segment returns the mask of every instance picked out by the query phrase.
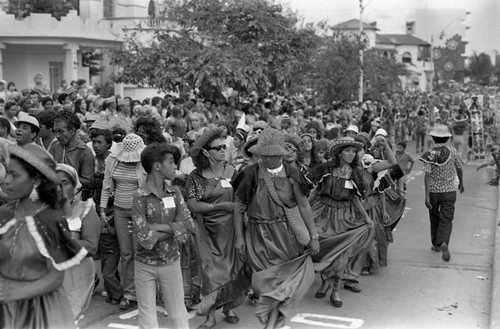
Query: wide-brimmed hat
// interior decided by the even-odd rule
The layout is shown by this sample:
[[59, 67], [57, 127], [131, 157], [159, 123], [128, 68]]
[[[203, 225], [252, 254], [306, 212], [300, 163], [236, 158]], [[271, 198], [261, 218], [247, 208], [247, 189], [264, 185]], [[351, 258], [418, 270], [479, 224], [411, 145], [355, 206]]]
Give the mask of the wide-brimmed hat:
[[433, 137], [451, 137], [452, 135], [449, 131], [447, 126], [445, 125], [435, 125], [435, 126], [431, 131], [429, 134]]
[[355, 140], [354, 138], [350, 137], [340, 137], [335, 140], [330, 148], [330, 154], [335, 154], [341, 150], [342, 149], [349, 146], [353, 146], [360, 149], [363, 148], [364, 144]]
[[82, 186], [78, 177], [78, 172], [71, 166], [66, 164], [60, 163], [58, 163], [55, 168], [56, 172], [58, 171], [62, 171], [66, 173], [70, 176], [74, 183], [75, 187], [75, 192], [79, 192], [82, 187]]
[[285, 149], [284, 134], [280, 131], [276, 129], [272, 128], [265, 128], [260, 135], [258, 139], [257, 144], [249, 148], [248, 151], [262, 156], [282, 156], [286, 155], [290, 153], [290, 151]]
[[44, 176], [51, 181], [57, 184], [60, 184], [60, 181], [57, 175], [55, 170], [56, 166], [56, 162], [53, 158], [46, 150], [39, 146], [34, 144], [28, 144], [23, 147], [12, 145], [9, 146], [9, 153], [27, 162], [36, 169]]
[[289, 133], [285, 133], [284, 140], [285, 140], [285, 144], [290, 144], [297, 150], [298, 154], [302, 154], [305, 150], [305, 146], [304, 142], [300, 137], [295, 134]]
[[38, 121], [35, 117], [28, 115], [23, 115], [19, 120], [14, 123], [15, 127], [17, 127], [22, 123], [26, 123], [31, 125], [37, 129], [38, 130], [40, 130], [40, 125]]
[[121, 144], [121, 148], [116, 154], [116, 159], [122, 162], [131, 163], [136, 162], [140, 162], [141, 158], [141, 154], [145, 147], [143, 140], [138, 134], [130, 133], [124, 138]]
[[205, 130], [201, 136], [196, 139], [192, 146], [190, 150], [190, 154], [193, 159], [193, 160], [197, 159], [200, 154], [200, 153], [203, 148], [207, 143], [207, 142], [215, 136], [220, 136], [223, 131], [223, 127], [216, 127], [218, 128], [206, 129]]

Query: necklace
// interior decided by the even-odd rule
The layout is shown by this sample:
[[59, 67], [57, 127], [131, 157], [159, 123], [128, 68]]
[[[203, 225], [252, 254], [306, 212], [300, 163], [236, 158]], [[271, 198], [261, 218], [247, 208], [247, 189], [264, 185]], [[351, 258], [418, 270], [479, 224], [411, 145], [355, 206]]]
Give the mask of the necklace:
[[[15, 245], [17, 240], [17, 237], [21, 229], [26, 223], [23, 215], [23, 220], [16, 220], [13, 239], [10, 246], [9, 250], [9, 254], [12, 256], [14, 252]], [[34, 216], [44, 209], [47, 205], [45, 203], [41, 203], [43, 204], [33, 213], [33, 217]], [[18, 205], [18, 202], [16, 202], [14, 210], [14, 216], [16, 216], [17, 209]]]
[[283, 164], [281, 164], [278, 168], [272, 169], [266, 168], [269, 173], [274, 175], [278, 175], [281, 171], [283, 168]]

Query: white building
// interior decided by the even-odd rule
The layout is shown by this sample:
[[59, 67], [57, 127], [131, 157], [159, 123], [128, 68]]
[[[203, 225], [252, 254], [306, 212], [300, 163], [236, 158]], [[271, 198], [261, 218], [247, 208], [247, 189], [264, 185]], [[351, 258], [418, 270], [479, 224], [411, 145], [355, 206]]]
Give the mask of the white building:
[[[15, 82], [18, 89], [25, 88], [33, 84], [33, 77], [36, 72], [41, 72], [48, 87], [54, 92], [58, 89], [62, 80], [70, 81], [80, 79], [90, 82], [88, 67], [83, 67], [81, 53], [88, 49], [107, 49], [120, 46], [123, 41], [123, 32], [140, 24], [146, 28], [153, 22], [148, 14], [149, 0], [72, 0], [76, 10], [70, 10], [67, 15], [58, 20], [50, 14], [32, 13], [23, 19], [16, 19], [14, 15], [8, 14], [0, 9], [0, 79]], [[92, 78], [92, 82], [102, 84], [108, 80], [113, 70], [109, 65], [109, 58], [102, 63], [107, 69], [97, 77]], [[123, 86], [116, 86], [115, 91], [123, 95]], [[7, 4], [8, 0], [0, 0], [0, 4]]]
[[[368, 47], [377, 49], [382, 56], [393, 58], [400, 63], [404, 63], [409, 73], [407, 76], [400, 76], [403, 88], [410, 90], [430, 91], [430, 87], [432, 70], [432, 64], [430, 60], [430, 55], [431, 45], [425, 41], [418, 38], [413, 35], [414, 29], [414, 22], [408, 22], [406, 32], [406, 34], [378, 34], [377, 24], [374, 22], [369, 24], [363, 23], [363, 33], [367, 41]], [[360, 21], [357, 19], [350, 20], [333, 26], [332, 30], [351, 35], [359, 35], [360, 31], [359, 27]]]

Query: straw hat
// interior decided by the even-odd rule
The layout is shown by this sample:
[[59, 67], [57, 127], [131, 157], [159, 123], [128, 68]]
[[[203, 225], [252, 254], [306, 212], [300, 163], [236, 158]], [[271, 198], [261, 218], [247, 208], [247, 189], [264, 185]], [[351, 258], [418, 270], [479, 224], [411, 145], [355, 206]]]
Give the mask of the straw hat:
[[283, 156], [291, 153], [282, 146], [285, 145], [284, 138], [284, 134], [280, 131], [276, 129], [272, 128], [267, 128], [263, 130], [258, 139], [257, 144], [249, 148], [248, 152], [254, 153], [263, 156]]
[[349, 146], [353, 146], [359, 149], [363, 148], [364, 144], [355, 140], [354, 138], [350, 137], [340, 137], [335, 140], [330, 148], [330, 154], [335, 154], [341, 150], [342, 149]]
[[223, 127], [218, 127], [216, 128], [210, 129], [206, 129], [201, 136], [197, 138], [193, 144], [193, 145], [190, 150], [190, 154], [194, 162], [196, 158], [197, 159], [200, 153], [203, 148], [207, 143], [207, 142], [215, 136], [220, 136], [223, 131]]
[[9, 153], [27, 162], [36, 169], [49, 180], [57, 184], [60, 184], [60, 181], [55, 171], [56, 163], [50, 154], [40, 146], [33, 144], [28, 144], [23, 147], [13, 145], [9, 146]]
[[78, 174], [76, 170], [71, 166], [66, 164], [60, 163], [58, 163], [55, 168], [56, 172], [58, 171], [62, 171], [68, 174], [72, 179], [75, 184], [75, 192], [79, 191], [82, 187], [82, 186], [78, 177]]
[[133, 133], [126, 135], [122, 142], [122, 147], [116, 155], [117, 160], [128, 163], [140, 162], [141, 158], [141, 154], [145, 147], [145, 145], [141, 137], [136, 134]]
[[451, 137], [452, 135], [449, 131], [447, 126], [445, 125], [435, 125], [435, 126], [429, 134], [433, 137]]
[[28, 115], [23, 115], [19, 120], [14, 123], [15, 127], [18, 127], [21, 123], [25, 123], [29, 124], [34, 127], [39, 131], [40, 129], [40, 125], [38, 121], [35, 117]]

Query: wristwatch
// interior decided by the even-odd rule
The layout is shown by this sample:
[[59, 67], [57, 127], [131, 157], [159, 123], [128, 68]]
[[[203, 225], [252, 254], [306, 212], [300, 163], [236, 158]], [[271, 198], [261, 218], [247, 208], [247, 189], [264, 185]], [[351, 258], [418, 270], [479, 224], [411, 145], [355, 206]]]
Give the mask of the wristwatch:
[[310, 237], [312, 238], [310, 239], [314, 240], [318, 240], [319, 239], [319, 235], [317, 234], [314, 235]]

